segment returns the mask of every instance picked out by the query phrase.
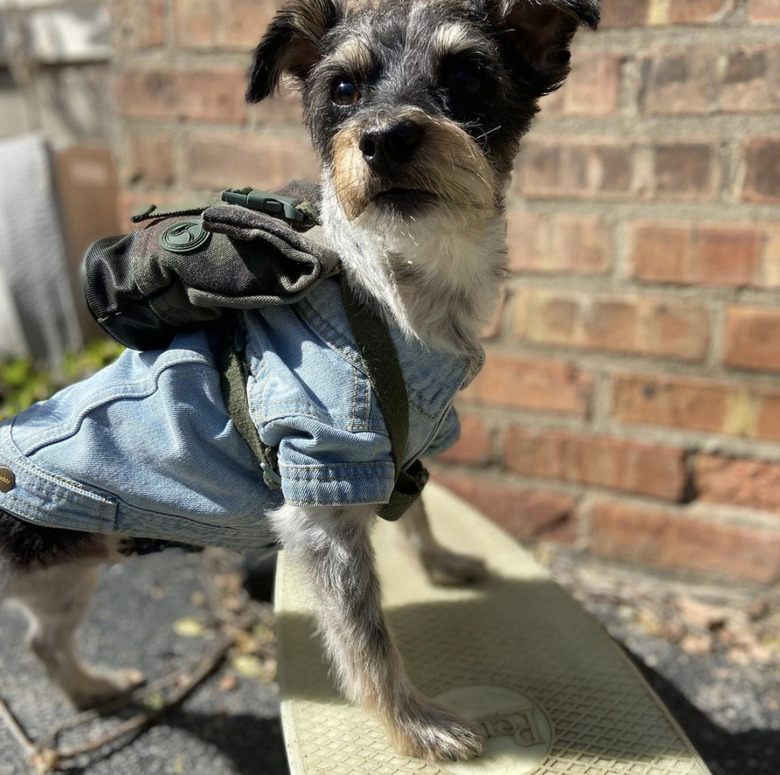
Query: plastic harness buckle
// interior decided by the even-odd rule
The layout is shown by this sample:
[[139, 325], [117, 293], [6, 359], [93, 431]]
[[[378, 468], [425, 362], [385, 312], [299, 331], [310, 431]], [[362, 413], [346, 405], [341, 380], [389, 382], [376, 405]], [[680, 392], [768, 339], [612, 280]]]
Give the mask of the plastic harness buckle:
[[221, 200], [229, 204], [238, 205], [255, 211], [262, 212], [275, 217], [281, 217], [288, 221], [303, 222], [307, 220], [307, 215], [297, 208], [303, 200], [296, 199], [265, 191], [249, 189], [224, 189], [221, 195]]

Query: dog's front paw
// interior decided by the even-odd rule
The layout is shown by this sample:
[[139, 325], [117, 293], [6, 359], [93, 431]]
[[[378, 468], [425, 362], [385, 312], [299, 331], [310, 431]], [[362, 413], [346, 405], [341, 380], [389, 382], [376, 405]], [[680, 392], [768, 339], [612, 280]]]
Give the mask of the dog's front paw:
[[77, 709], [85, 709], [98, 707], [122, 696], [141, 686], [145, 681], [144, 675], [136, 670], [127, 669], [112, 671], [91, 671], [83, 675], [80, 680], [78, 686], [70, 688], [67, 693], [70, 701]]
[[396, 747], [403, 753], [409, 756], [430, 761], [457, 760], [465, 760], [477, 757], [482, 753], [483, 743], [476, 724], [418, 695], [409, 698], [390, 721], [391, 731]]
[[453, 552], [440, 547], [422, 552], [422, 559], [423, 566], [431, 583], [440, 586], [462, 586], [480, 581], [487, 577], [488, 573], [485, 562], [477, 557]]

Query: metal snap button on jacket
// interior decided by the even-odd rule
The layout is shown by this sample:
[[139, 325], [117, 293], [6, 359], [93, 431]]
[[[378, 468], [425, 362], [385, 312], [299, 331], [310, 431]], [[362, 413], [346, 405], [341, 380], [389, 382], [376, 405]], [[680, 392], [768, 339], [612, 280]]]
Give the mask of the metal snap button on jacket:
[[0, 467], [0, 493], [7, 493], [14, 489], [16, 485], [15, 474], [8, 467]]

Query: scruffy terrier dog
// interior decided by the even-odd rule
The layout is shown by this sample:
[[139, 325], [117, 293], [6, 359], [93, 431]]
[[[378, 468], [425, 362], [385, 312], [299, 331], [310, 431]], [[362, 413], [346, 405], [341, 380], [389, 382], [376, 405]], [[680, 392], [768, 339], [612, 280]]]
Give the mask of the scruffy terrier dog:
[[[492, 313], [505, 270], [504, 195], [519, 143], [536, 113], [538, 99], [558, 87], [569, 71], [569, 43], [580, 24], [596, 28], [599, 0], [369, 0], [351, 3], [340, 0], [291, 0], [280, 10], [257, 48], [247, 97], [256, 103], [272, 94], [283, 76], [290, 76], [302, 89], [306, 125], [322, 163], [322, 223], [351, 285], [410, 341], [466, 361], [472, 374], [481, 364], [480, 330]], [[303, 506], [286, 503], [268, 514], [278, 540], [303, 566], [318, 600], [321, 630], [340, 685], [349, 699], [370, 707], [383, 719], [400, 752], [427, 759], [465, 759], [479, 755], [482, 741], [472, 724], [423, 697], [410, 683], [383, 616], [369, 535], [377, 507], [371, 505]], [[116, 559], [116, 537], [41, 526], [26, 514], [0, 514], [0, 589], [30, 610], [30, 643], [53, 679], [77, 706], [101, 703], [139, 680], [135, 672], [101, 674], [83, 665], [74, 654], [73, 637], [94, 588], [97, 565]], [[434, 582], [463, 584], [485, 572], [480, 560], [451, 554], [433, 540], [422, 505], [414, 505], [400, 523]]]

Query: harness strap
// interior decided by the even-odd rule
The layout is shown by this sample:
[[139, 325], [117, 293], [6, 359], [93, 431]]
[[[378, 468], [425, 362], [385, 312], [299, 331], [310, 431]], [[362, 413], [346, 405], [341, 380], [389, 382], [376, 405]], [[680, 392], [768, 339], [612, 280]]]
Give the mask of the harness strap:
[[409, 429], [409, 405], [405, 382], [395, 347], [386, 324], [370, 305], [362, 303], [357, 299], [345, 278], [341, 274], [340, 281], [343, 303], [347, 318], [383, 415], [390, 438], [395, 471], [395, 486], [389, 502], [381, 507], [378, 515], [388, 521], [397, 521], [419, 496], [428, 479], [428, 472], [417, 459], [407, 469], [403, 468]]

